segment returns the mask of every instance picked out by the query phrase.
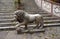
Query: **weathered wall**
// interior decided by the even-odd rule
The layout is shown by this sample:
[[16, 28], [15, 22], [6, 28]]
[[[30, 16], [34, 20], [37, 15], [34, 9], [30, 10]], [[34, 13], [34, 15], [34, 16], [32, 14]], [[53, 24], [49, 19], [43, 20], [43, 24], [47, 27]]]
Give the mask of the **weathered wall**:
[[60, 17], [60, 5], [55, 3], [51, 3], [50, 1], [39, 0], [35, 0], [35, 1], [38, 6], [39, 7], [40, 7], [44, 10], [55, 15]]

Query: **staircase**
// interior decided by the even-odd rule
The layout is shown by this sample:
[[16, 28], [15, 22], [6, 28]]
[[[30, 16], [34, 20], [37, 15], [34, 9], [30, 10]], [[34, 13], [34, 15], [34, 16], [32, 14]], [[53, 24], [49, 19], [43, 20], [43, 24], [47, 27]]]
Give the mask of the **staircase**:
[[[34, 3], [34, 1], [30, 0], [29, 1], [31, 2], [31, 4], [28, 3], [28, 0], [22, 0], [25, 1], [24, 4], [27, 4], [24, 6], [26, 8], [24, 10], [27, 11], [28, 13], [34, 13], [37, 12], [38, 14], [41, 14], [43, 16], [43, 19], [44, 19], [44, 27], [60, 26], [60, 18], [49, 13], [47, 13], [47, 12], [41, 9], [37, 8], [37, 5]], [[14, 18], [14, 13], [13, 12], [0, 12], [0, 29], [12, 29], [15, 28], [16, 25], [17, 25], [18, 22], [15, 21], [13, 21], [15, 18]], [[30, 7], [30, 9], [27, 8]], [[31, 9], [34, 8], [34, 9]], [[40, 11], [38, 12], [38, 11]], [[31, 5], [32, 4], [32, 5]], [[31, 6], [31, 7], [30, 6]]]
[[[58, 17], [52, 14], [45, 11], [41, 9], [37, 12], [37, 13], [43, 16], [44, 23], [44, 27], [56, 27], [60, 26], [60, 17]], [[31, 12], [30, 10], [30, 13], [37, 14], [33, 11]]]
[[10, 12], [0, 12], [0, 29], [7, 29], [12, 28], [10, 29], [14, 28], [15, 25], [16, 27], [17, 22], [13, 21], [15, 18], [14, 17], [14, 13]]
[[[11, 28], [12, 29], [16, 26], [18, 22], [12, 20], [16, 19], [14, 17], [14, 13], [6, 13], [8, 12], [5, 13], [1, 12], [0, 15], [0, 29], [10, 29]], [[44, 21], [44, 27], [51, 27], [56, 26], [60, 26], [60, 18], [56, 16], [50, 14], [42, 10], [42, 11], [39, 12], [39, 15], [40, 13], [43, 17]], [[34, 11], [30, 11], [29, 13], [34, 13]]]
[[[60, 26], [60, 18], [54, 15], [46, 12], [44, 12], [41, 14], [41, 12], [40, 12], [41, 15], [43, 16], [43, 19], [44, 19], [44, 27], [55, 27], [56, 26], [57, 27], [57, 26]], [[44, 16], [43, 15], [44, 15]]]
[[22, 0], [26, 2], [23, 3], [26, 4], [25, 7], [25, 11], [29, 12], [30, 13], [37, 13], [42, 15], [44, 20], [44, 27], [49, 27], [56, 26], [60, 26], [60, 18], [56, 16], [55, 16], [52, 14], [45, 11], [40, 8], [39, 9], [34, 0]]

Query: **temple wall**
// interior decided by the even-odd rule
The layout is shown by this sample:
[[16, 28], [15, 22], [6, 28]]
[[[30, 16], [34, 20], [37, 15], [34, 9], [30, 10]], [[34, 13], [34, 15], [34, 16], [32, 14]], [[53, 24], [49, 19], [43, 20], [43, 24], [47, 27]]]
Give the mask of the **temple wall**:
[[51, 1], [43, 0], [35, 0], [35, 1], [38, 6], [39, 7], [48, 12], [55, 15], [60, 17], [60, 6], [57, 2], [57, 4], [55, 3], [49, 2]]

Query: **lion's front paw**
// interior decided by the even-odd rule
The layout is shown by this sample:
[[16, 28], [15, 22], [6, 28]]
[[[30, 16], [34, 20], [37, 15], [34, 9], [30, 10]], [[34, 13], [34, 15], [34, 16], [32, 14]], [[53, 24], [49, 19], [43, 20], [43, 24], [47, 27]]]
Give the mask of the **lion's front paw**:
[[19, 28], [16, 29], [18, 35], [19, 34], [20, 34], [22, 30]]

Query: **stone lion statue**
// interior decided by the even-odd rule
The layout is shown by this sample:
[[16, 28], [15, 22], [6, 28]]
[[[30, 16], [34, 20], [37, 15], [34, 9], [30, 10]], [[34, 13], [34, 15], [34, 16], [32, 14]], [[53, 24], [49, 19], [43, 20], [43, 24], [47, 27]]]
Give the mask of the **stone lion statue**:
[[[36, 24], [36, 27], [33, 28], [39, 28], [39, 26], [41, 27], [43, 27], [43, 17], [40, 14], [29, 14], [28, 12], [22, 10], [18, 10], [14, 12], [16, 16], [15, 17], [20, 24], [20, 25], [17, 26], [20, 26], [20, 25], [25, 25], [25, 29], [27, 29], [27, 26], [29, 23], [33, 23], [34, 22]], [[16, 29], [19, 30], [19, 27]], [[40, 25], [39, 24], [40, 24]], [[39, 25], [39, 26], [38, 25]]]

